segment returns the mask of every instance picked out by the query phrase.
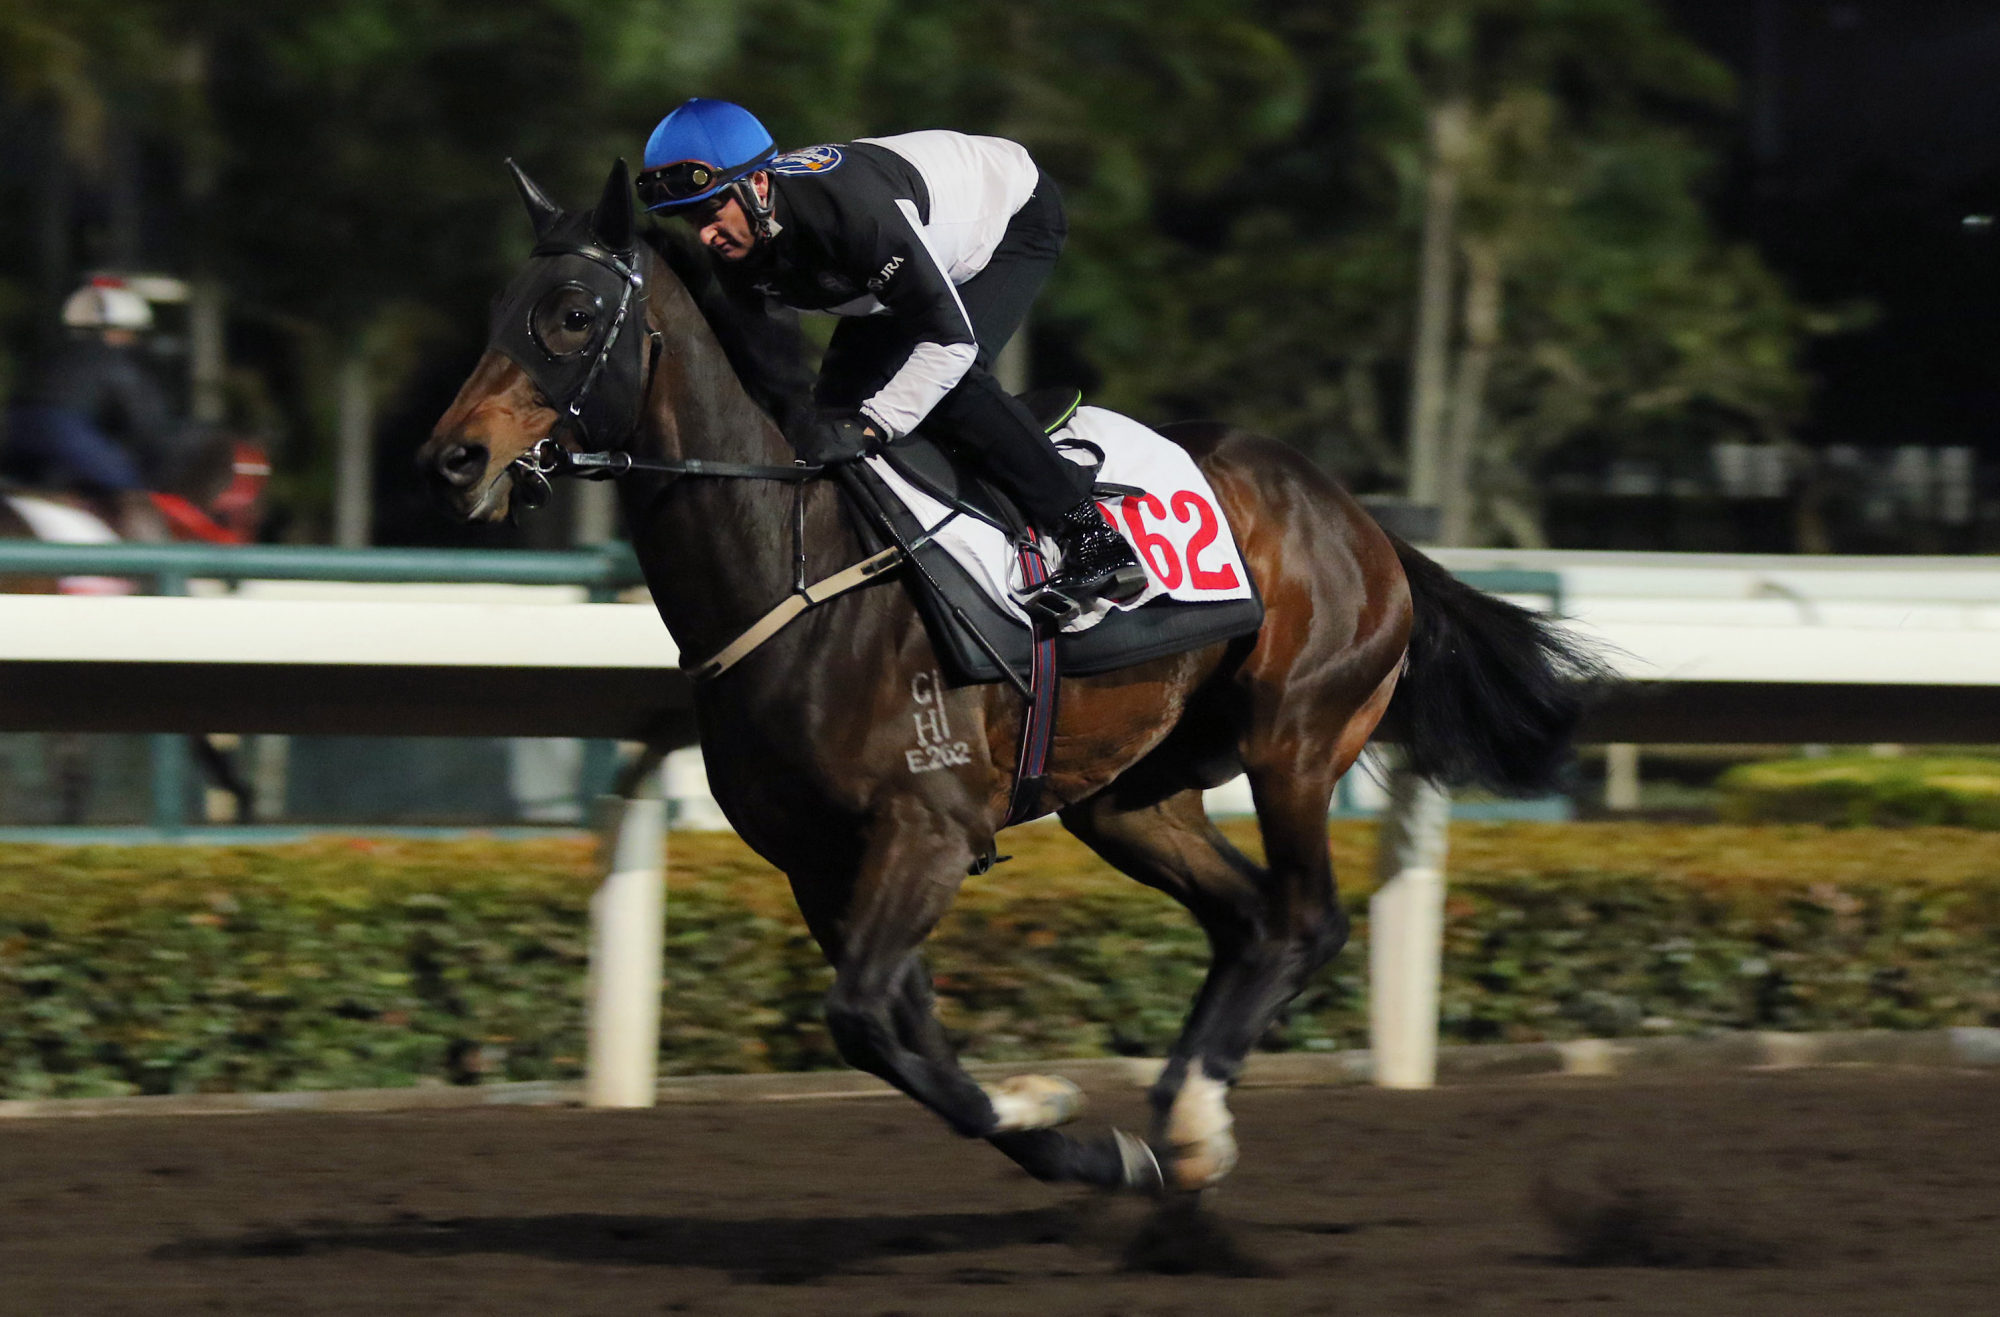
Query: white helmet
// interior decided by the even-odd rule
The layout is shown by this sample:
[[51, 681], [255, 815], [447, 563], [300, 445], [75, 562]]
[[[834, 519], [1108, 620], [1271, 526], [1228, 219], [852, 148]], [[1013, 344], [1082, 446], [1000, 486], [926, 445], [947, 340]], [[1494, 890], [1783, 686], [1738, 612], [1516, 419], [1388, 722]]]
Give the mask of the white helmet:
[[64, 326], [75, 329], [120, 329], [143, 332], [153, 328], [153, 316], [149, 302], [119, 281], [104, 279], [95, 279], [71, 294], [63, 305], [62, 318]]

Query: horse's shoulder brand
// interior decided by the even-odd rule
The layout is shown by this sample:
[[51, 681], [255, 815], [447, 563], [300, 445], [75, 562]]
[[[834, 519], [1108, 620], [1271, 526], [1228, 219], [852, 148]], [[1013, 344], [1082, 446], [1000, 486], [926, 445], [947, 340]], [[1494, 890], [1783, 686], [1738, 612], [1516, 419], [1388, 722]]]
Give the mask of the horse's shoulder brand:
[[776, 174], [791, 176], [822, 174], [838, 168], [845, 158], [840, 147], [830, 144], [820, 144], [773, 157], [766, 167]]

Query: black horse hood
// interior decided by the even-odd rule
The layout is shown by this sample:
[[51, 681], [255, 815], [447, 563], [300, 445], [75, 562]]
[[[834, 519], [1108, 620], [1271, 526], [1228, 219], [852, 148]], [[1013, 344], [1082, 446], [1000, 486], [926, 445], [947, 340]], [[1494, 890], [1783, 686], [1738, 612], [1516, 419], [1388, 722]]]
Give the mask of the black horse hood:
[[574, 426], [577, 441], [586, 449], [603, 450], [620, 446], [637, 427], [646, 342], [643, 280], [639, 271], [635, 208], [625, 162], [621, 158], [614, 167], [596, 209], [588, 212], [562, 211], [511, 159], [508, 163], [534, 225], [537, 239], [533, 255], [497, 301], [489, 328], [489, 347], [516, 362], [562, 416], [557, 427]]

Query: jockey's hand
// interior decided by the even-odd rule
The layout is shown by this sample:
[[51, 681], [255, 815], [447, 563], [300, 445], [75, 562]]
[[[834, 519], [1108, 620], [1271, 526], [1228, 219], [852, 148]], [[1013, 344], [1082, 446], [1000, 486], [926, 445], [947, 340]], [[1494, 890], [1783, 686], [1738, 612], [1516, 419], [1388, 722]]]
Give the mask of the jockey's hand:
[[878, 426], [859, 412], [822, 413], [812, 420], [792, 442], [799, 456], [809, 463], [828, 466], [858, 460], [878, 450], [885, 438]]

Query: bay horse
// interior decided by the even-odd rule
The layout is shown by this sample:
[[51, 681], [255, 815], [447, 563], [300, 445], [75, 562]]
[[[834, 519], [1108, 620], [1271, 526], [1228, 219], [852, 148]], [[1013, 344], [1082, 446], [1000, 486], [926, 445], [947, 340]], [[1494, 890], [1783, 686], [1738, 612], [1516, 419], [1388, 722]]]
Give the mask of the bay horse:
[[[1346, 492], [1293, 449], [1226, 424], [1194, 421], [1161, 430], [1207, 473], [1267, 607], [1256, 636], [1063, 683], [1043, 805], [1113, 867], [1183, 903], [1205, 930], [1213, 953], [1206, 980], [1151, 1092], [1152, 1134], [1068, 1135], [1081, 1098], [1064, 1080], [1029, 1075], [986, 1088], [963, 1071], [933, 1011], [933, 985], [919, 950], [1006, 818], [1023, 704], [1009, 685], [949, 685], [918, 610], [893, 574], [804, 612], [738, 665], [693, 689], [713, 797], [747, 843], [787, 876], [804, 920], [836, 972], [824, 1009], [839, 1055], [926, 1105], [961, 1135], [986, 1139], [1038, 1179], [1155, 1191], [1203, 1189], [1227, 1174], [1237, 1157], [1226, 1096], [1261, 1034], [1348, 938], [1325, 831], [1332, 791], [1386, 717], [1418, 774], [1518, 793], [1548, 791], [1558, 776], [1595, 669], [1591, 656], [1544, 618], [1473, 589], [1380, 528]], [[777, 479], [794, 455], [732, 368], [727, 350], [662, 242], [642, 241], [622, 160], [591, 212], [564, 211], [515, 168], [538, 243], [497, 304], [488, 348], [417, 455], [420, 469], [461, 519], [501, 519], [526, 492], [549, 442], [573, 451], [620, 450], [654, 465], [620, 481], [621, 506], [658, 610], [684, 656], [713, 656], [802, 583], [853, 565], [871, 552], [832, 482]], [[1266, 854], [1260, 864], [1233, 847], [1205, 816], [1201, 792], [1247, 773]], [[929, 772], [908, 756], [912, 721], [940, 710], [967, 752]]]

